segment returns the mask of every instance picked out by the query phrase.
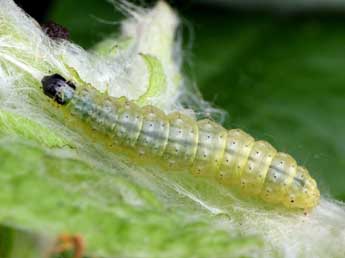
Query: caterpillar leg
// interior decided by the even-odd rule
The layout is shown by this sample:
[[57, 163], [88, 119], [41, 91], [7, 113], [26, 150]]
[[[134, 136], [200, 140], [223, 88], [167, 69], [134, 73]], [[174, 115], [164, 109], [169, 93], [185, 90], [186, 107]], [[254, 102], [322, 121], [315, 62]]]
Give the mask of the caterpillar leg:
[[61, 255], [67, 254], [71, 254], [73, 256], [69, 256], [67, 257], [78, 258], [82, 258], [84, 253], [84, 242], [83, 238], [79, 235], [78, 235], [61, 234], [58, 238], [55, 246], [51, 252], [49, 256], [49, 258], [61, 257], [65, 257]]

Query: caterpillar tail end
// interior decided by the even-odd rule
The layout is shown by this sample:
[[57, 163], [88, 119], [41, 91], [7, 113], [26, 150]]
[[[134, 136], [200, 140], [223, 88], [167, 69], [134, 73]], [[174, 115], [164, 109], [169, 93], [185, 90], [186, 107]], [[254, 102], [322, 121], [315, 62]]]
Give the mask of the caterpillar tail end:
[[317, 185], [316, 181], [311, 177], [307, 175], [304, 182], [305, 182], [303, 188], [298, 191], [295, 191], [294, 185], [292, 185], [292, 191], [291, 191], [289, 196], [284, 203], [285, 206], [289, 208], [300, 208], [305, 210], [309, 210], [309, 211], [313, 209], [319, 204], [320, 200], [320, 192]]

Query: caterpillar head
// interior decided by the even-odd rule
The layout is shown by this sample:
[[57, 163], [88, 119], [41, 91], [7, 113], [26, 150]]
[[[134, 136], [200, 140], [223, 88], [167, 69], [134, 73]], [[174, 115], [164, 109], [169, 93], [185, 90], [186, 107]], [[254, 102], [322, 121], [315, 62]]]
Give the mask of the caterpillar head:
[[43, 90], [44, 94], [56, 101], [59, 104], [64, 105], [66, 104], [73, 98], [74, 94], [76, 88], [74, 84], [70, 82], [65, 80], [61, 75], [57, 74], [53, 74], [53, 75], [46, 76], [42, 79], [41, 84], [42, 82]]

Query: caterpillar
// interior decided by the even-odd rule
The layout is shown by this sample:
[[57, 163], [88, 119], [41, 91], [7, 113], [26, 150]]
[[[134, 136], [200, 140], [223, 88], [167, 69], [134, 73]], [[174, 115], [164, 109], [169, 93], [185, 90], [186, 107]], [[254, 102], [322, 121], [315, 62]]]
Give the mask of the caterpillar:
[[309, 174], [307, 169], [298, 165], [290, 155], [279, 152], [266, 141], [255, 141], [253, 137], [239, 129], [226, 130], [220, 125], [208, 119], [196, 121], [192, 118], [177, 112], [167, 115], [156, 107], [148, 105], [141, 107], [123, 97], [117, 98], [105, 97], [99, 92], [91, 87], [82, 85], [77, 87], [58, 74], [45, 76], [42, 80], [43, 93], [62, 107], [64, 111], [75, 116], [89, 126], [93, 127], [115, 145], [134, 150], [141, 157], [153, 157], [161, 160], [163, 165], [173, 169], [186, 168], [195, 176], [213, 177], [225, 186], [234, 187], [246, 195], [255, 196], [271, 204], [280, 204], [288, 208], [311, 209], [319, 203], [320, 194], [316, 182]]

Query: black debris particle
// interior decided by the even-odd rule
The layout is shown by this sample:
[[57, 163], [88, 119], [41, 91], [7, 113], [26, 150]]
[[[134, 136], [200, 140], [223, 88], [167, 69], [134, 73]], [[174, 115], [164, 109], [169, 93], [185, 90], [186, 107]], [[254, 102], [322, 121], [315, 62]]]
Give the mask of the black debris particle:
[[69, 36], [70, 36], [68, 29], [52, 21], [50, 21], [41, 25], [42, 29], [50, 38], [51, 38], [55, 40], [60, 39], [69, 40]]

